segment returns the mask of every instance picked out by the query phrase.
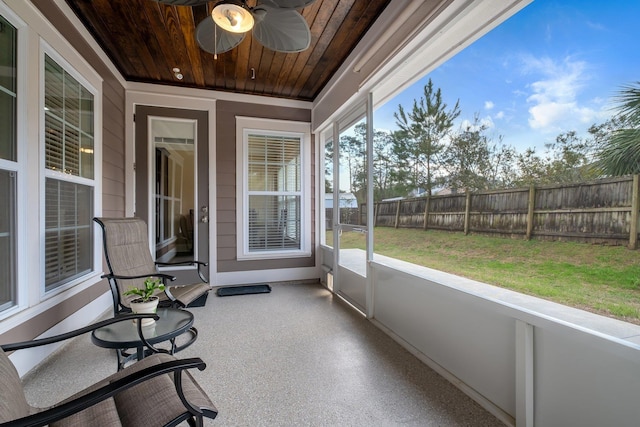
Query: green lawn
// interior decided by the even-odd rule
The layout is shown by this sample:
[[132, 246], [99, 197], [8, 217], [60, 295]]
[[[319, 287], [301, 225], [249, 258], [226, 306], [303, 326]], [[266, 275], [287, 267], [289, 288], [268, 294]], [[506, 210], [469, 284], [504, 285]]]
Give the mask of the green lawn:
[[[640, 325], [640, 252], [617, 246], [606, 246], [581, 243], [518, 240], [431, 230], [380, 228], [374, 229], [375, 252], [384, 255], [484, 282], [630, 322]], [[344, 232], [341, 242], [343, 248], [364, 248], [365, 240], [362, 234]], [[331, 232], [326, 240], [331, 243]]]

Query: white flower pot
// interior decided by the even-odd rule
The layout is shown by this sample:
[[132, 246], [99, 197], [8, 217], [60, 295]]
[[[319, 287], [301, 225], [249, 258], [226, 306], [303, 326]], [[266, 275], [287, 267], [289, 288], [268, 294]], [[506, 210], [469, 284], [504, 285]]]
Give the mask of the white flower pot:
[[[147, 301], [143, 303], [140, 299], [132, 300], [130, 303], [130, 307], [133, 313], [141, 314], [142, 313], [156, 313], [159, 301], [159, 298], [154, 296]], [[149, 318], [147, 319], [141, 319], [142, 323], [142, 326], [146, 326], [151, 325], [155, 323], [154, 319]], [[135, 319], [134, 322], [138, 322]]]

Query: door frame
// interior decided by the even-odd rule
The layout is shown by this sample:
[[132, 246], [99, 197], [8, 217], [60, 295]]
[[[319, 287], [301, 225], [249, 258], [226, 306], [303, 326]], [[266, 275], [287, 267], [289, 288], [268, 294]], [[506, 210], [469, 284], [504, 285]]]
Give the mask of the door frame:
[[[216, 231], [217, 217], [217, 208], [216, 175], [215, 171], [216, 159], [216, 100], [188, 97], [168, 97], [164, 94], [130, 91], [127, 94], [127, 102], [125, 108], [125, 115], [132, 119], [126, 121], [125, 126], [126, 135], [125, 140], [125, 216], [133, 216], [136, 210], [136, 145], [134, 115], [138, 105], [159, 107], [168, 109], [185, 110], [189, 112], [199, 111], [207, 117], [207, 127], [206, 136], [208, 153], [205, 157], [209, 165], [208, 182], [205, 186], [209, 202], [208, 207], [209, 224], [208, 231], [208, 236], [200, 236], [208, 245], [208, 259], [199, 259], [208, 262], [209, 266], [208, 279], [211, 284], [217, 283], [217, 235]], [[147, 207], [146, 218], [150, 215]], [[163, 114], [153, 114], [161, 116]], [[141, 123], [139, 125], [148, 126]]]

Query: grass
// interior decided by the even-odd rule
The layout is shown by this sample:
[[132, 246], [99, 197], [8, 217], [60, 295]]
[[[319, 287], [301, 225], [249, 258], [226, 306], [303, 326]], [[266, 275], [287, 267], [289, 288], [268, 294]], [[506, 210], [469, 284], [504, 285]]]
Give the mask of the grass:
[[[431, 230], [399, 229], [378, 227], [374, 231], [375, 252], [380, 254], [476, 280], [633, 323], [640, 325], [640, 252], [617, 246], [607, 246], [570, 242], [530, 241], [478, 235], [465, 235], [461, 233]], [[365, 248], [365, 239], [361, 233], [344, 233], [341, 238], [341, 248]], [[331, 232], [326, 241], [331, 244]]]

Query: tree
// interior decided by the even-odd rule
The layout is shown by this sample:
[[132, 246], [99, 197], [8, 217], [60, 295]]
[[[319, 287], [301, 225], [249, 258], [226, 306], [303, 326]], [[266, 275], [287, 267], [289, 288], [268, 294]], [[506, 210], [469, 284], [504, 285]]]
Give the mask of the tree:
[[[392, 197], [405, 192], [405, 186], [400, 184], [403, 175], [398, 172], [398, 161], [393, 150], [392, 137], [388, 132], [373, 130], [373, 182], [374, 200], [380, 200], [387, 197]], [[352, 135], [344, 136], [342, 140], [346, 145], [341, 147], [341, 156], [346, 162], [349, 168], [350, 184], [350, 191], [356, 195], [359, 203], [364, 203], [366, 198], [367, 182], [366, 157], [366, 123], [359, 123], [354, 127]]]
[[364, 200], [364, 194], [366, 190], [366, 125], [363, 121], [354, 126], [353, 131], [340, 136], [339, 152], [340, 154], [340, 163], [346, 165], [349, 182], [348, 191], [355, 194], [361, 204]]
[[563, 132], [557, 136], [555, 142], [545, 145], [546, 151], [544, 157], [538, 155], [535, 150], [531, 148], [516, 156], [516, 164], [517, 176], [513, 183], [517, 186], [526, 186], [536, 184], [555, 184], [579, 182], [597, 178], [599, 174], [599, 170], [594, 164], [593, 160], [595, 151], [611, 123], [607, 123], [599, 125], [592, 125], [588, 131], [589, 135], [585, 137], [579, 137], [575, 131]]
[[398, 165], [400, 163], [393, 148], [394, 134], [386, 131], [374, 131], [373, 144], [373, 172], [374, 200], [379, 201], [383, 199], [405, 194], [408, 192], [406, 184], [406, 176]]
[[633, 85], [623, 86], [616, 99], [618, 104], [615, 108], [617, 112], [617, 119], [621, 123], [620, 127], [612, 131], [602, 150], [598, 153], [598, 165], [605, 174], [614, 176], [640, 173], [640, 81]]
[[575, 131], [564, 132], [557, 136], [555, 142], [546, 146], [549, 154], [546, 167], [546, 182], [554, 184], [564, 183], [579, 182], [591, 179], [596, 178], [598, 173], [592, 162], [594, 147], [596, 140], [593, 133], [596, 128], [594, 124], [589, 130], [590, 136], [585, 138], [579, 137]]
[[518, 174], [514, 182], [514, 186], [521, 187], [533, 185], [545, 182], [546, 172], [545, 160], [537, 155], [535, 148], [527, 148], [524, 153], [519, 153], [516, 157], [515, 161]]
[[502, 144], [501, 137], [498, 143], [494, 143], [487, 135], [487, 126], [481, 122], [479, 116], [475, 114], [473, 123], [466, 123], [457, 134], [451, 136], [451, 140], [444, 151], [442, 158], [443, 167], [447, 171], [446, 184], [454, 191], [467, 189], [472, 191], [499, 188], [512, 179], [513, 173], [513, 163], [515, 156], [515, 150]]
[[330, 139], [325, 142], [324, 166], [325, 186], [325, 193], [333, 193], [333, 176], [334, 178], [333, 169], [333, 156], [334, 150], [333, 145], [333, 141], [334, 140]]
[[364, 150], [364, 141], [359, 139], [357, 135], [342, 135], [340, 138], [339, 148], [340, 158], [340, 165], [345, 164], [347, 169], [348, 181], [348, 192], [354, 192], [354, 176], [358, 173], [357, 169], [362, 168], [362, 162]]
[[[404, 182], [406, 177], [398, 166], [399, 162], [393, 150], [393, 138], [392, 133], [386, 131], [374, 130], [373, 135], [373, 185], [374, 197], [376, 201], [389, 197], [393, 197], [406, 192], [406, 186]], [[340, 137], [340, 166], [347, 168], [344, 174], [349, 180], [348, 191], [354, 194], [357, 198], [359, 203], [364, 203], [366, 197], [367, 181], [366, 158], [366, 124], [362, 122], [357, 124], [349, 131]], [[333, 165], [329, 157], [333, 155], [333, 148], [329, 140], [325, 148], [325, 176], [333, 177]], [[326, 192], [330, 192], [331, 185], [326, 183], [325, 188]], [[346, 184], [342, 183], [344, 189]]]
[[490, 157], [488, 174], [489, 188], [493, 189], [508, 188], [513, 186], [517, 176], [517, 172], [515, 168], [517, 153], [514, 147], [503, 144], [503, 137], [500, 135], [497, 142], [490, 149]]
[[459, 100], [452, 109], [447, 110], [447, 104], [443, 101], [440, 88], [434, 90], [433, 83], [430, 78], [424, 88], [423, 96], [418, 100], [414, 100], [413, 107], [410, 112], [406, 112], [400, 104], [398, 111], [393, 114], [399, 129], [394, 138], [394, 152], [400, 162], [400, 167], [405, 169], [409, 172], [408, 177], [414, 189], [424, 188], [430, 196], [436, 183], [436, 167], [438, 163], [438, 157], [444, 148], [445, 144], [445, 139], [453, 126], [453, 121], [460, 115]]

